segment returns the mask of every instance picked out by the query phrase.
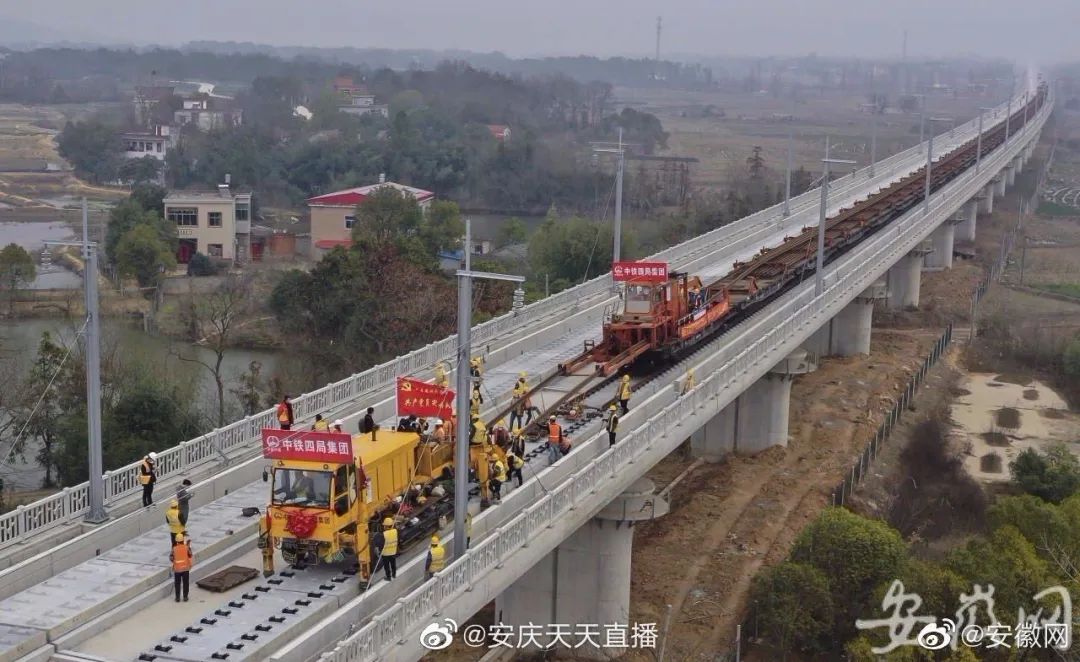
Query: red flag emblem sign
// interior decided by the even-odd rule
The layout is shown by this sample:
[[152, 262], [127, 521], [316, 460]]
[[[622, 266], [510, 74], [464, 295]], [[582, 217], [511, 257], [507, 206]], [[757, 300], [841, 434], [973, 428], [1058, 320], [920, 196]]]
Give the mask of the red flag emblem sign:
[[399, 416], [415, 415], [421, 417], [429, 417], [450, 418], [455, 394], [452, 390], [412, 378], [401, 377], [397, 378], [397, 412]]

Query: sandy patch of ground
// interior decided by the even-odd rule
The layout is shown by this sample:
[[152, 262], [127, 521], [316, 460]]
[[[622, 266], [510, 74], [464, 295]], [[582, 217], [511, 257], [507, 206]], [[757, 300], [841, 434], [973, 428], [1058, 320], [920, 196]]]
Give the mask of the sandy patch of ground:
[[[979, 480], [989, 482], [1004, 482], [1009, 480], [1008, 465], [1019, 453], [1028, 448], [1042, 449], [1051, 444], [1061, 442], [1072, 444], [1080, 431], [1080, 415], [1068, 411], [1067, 403], [1054, 390], [1038, 381], [1022, 384], [999, 381], [996, 375], [984, 373], [969, 373], [959, 384], [970, 393], [956, 397], [951, 407], [951, 417], [955, 427], [952, 435], [961, 443], [971, 445], [964, 464], [969, 474]], [[1001, 466], [1001, 471], [986, 471], [984, 465]], [[1015, 412], [1017, 421], [1001, 420], [1012, 416], [1002, 411]], [[996, 455], [998, 460], [988, 459]], [[1038, 397], [1031, 397], [1033, 391]]]

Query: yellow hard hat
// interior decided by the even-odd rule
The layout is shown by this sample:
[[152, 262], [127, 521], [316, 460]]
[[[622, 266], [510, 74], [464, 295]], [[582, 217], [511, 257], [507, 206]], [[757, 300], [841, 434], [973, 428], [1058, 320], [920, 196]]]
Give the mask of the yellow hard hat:
[[622, 381], [627, 382], [630, 380], [630, 376], [629, 375], [625, 375], [622, 377]]
[[431, 539], [431, 543], [434, 545], [439, 544], [440, 540], [439, 536], [437, 534], [433, 535]]
[[177, 533], [175, 537], [175, 542], [179, 543], [183, 543], [185, 541], [185, 537], [183, 533]]
[[527, 377], [527, 372], [523, 371], [522, 370], [519, 374], [519, 378], [524, 379]]
[[386, 527], [391, 527], [394, 525], [394, 521], [392, 518], [388, 517], [383, 520], [383, 526]]
[[522, 431], [520, 427], [519, 426], [515, 426], [512, 431], [512, 434], [516, 435], [520, 435]]
[[496, 427], [505, 427], [506, 423], [505, 419], [501, 418], [496, 422]]
[[170, 502], [170, 507], [174, 508], [178, 508], [179, 506], [179, 501], [176, 499], [172, 499]]
[[613, 403], [609, 405], [609, 410], [614, 411], [617, 409], [616, 405]]

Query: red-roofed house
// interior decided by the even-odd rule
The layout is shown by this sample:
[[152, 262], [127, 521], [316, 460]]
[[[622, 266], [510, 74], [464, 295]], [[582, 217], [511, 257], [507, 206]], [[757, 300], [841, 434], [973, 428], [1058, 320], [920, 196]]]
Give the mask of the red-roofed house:
[[435, 196], [433, 192], [392, 182], [386, 182], [380, 175], [380, 183], [328, 193], [308, 199], [311, 221], [311, 259], [318, 259], [328, 251], [336, 246], [347, 246], [351, 244], [351, 233], [355, 218], [356, 207], [376, 190], [382, 187], [390, 187], [413, 196], [422, 209], [426, 212]]
[[494, 124], [492, 125], [487, 125], [488, 130], [497, 141], [502, 142], [510, 142], [511, 130], [509, 126], [498, 124]]

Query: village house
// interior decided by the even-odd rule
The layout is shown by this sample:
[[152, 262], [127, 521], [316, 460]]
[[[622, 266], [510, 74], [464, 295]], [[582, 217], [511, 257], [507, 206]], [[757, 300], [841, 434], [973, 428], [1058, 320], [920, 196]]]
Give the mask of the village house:
[[165, 218], [176, 225], [179, 238], [177, 261], [182, 264], [187, 264], [197, 251], [213, 259], [243, 263], [251, 259], [251, 225], [252, 193], [234, 193], [230, 190], [228, 174], [225, 183], [219, 185], [216, 191], [172, 191], [164, 198]]
[[376, 184], [333, 192], [308, 199], [311, 222], [310, 257], [317, 260], [328, 251], [336, 246], [347, 246], [352, 244], [351, 235], [357, 206], [377, 189], [384, 187], [390, 187], [413, 196], [423, 211], [428, 211], [435, 196], [432, 192], [392, 182], [385, 181], [384, 177], [380, 175], [380, 182]]

